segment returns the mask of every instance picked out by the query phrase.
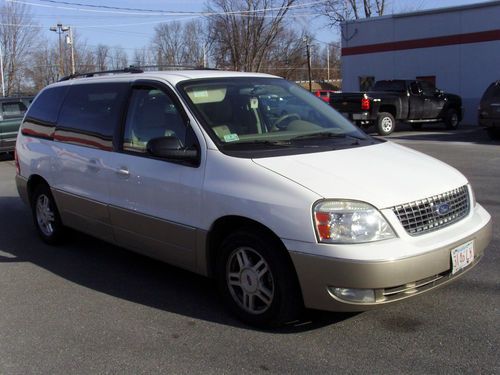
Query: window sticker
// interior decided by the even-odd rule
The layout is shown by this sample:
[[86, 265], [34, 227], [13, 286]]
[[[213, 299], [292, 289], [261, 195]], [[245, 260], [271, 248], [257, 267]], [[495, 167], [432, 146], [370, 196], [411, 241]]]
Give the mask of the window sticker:
[[194, 91], [194, 97], [197, 98], [203, 98], [208, 97], [208, 92], [205, 90], [202, 90], [198, 91]]
[[232, 133], [230, 134], [224, 135], [224, 141], [227, 142], [231, 142], [238, 141], [239, 139], [238, 135], [234, 133]]
[[258, 109], [258, 107], [259, 103], [258, 98], [251, 98], [250, 101], [250, 105], [251, 109]]

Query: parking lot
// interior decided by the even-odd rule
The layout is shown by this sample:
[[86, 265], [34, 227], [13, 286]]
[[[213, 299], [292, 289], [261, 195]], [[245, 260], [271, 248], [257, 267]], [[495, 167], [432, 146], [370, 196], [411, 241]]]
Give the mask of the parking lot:
[[[459, 169], [472, 183], [477, 199], [493, 216], [494, 237], [479, 265], [456, 281], [433, 292], [377, 310], [354, 314], [339, 314], [309, 311], [299, 324], [272, 331], [261, 331], [242, 325], [223, 309], [212, 281], [132, 253], [78, 233], [64, 246], [52, 247], [45, 245], [37, 238], [29, 210], [18, 198], [14, 182], [15, 168], [13, 161], [3, 156], [0, 162], [0, 374], [134, 373], [208, 374], [285, 373], [368, 373], [372, 374], [499, 373], [500, 321], [500, 229], [500, 142], [490, 140], [482, 129], [465, 126], [456, 131], [444, 131], [442, 126], [432, 125], [419, 132], [402, 131], [391, 134], [390, 140], [429, 154]], [[366, 168], [391, 168], [391, 159], [383, 165], [373, 165], [367, 160]]]

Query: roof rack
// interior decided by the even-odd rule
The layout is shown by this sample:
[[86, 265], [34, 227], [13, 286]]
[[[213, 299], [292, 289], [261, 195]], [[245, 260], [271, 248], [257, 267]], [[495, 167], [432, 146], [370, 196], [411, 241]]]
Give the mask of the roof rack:
[[99, 71], [83, 73], [77, 73], [66, 76], [60, 79], [59, 81], [64, 81], [74, 79], [80, 77], [87, 77], [85, 78], [93, 77], [96, 75], [112, 74], [125, 73], [141, 73], [145, 72], [141, 69], [132, 66], [127, 68], [116, 70], [111, 70]]
[[217, 70], [219, 69], [213, 68], [209, 68], [198, 65], [199, 66], [193, 65], [185, 65], [165, 64], [161, 64], [159, 65], [154, 65], [136, 66], [133, 67], [146, 70], [156, 69], [154, 70]]

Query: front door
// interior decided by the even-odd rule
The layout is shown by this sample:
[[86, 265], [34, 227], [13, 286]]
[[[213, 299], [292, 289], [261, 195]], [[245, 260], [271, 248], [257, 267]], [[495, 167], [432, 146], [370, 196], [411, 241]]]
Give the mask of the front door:
[[444, 96], [439, 92], [431, 82], [425, 81], [421, 81], [420, 84], [422, 91], [422, 95], [424, 99], [424, 109], [423, 118], [432, 119], [439, 118], [442, 114], [443, 109], [445, 104]]
[[196, 227], [199, 222], [203, 169], [198, 166], [173, 162], [153, 157], [147, 150], [147, 144], [150, 139], [167, 136], [176, 137], [185, 145], [193, 140], [194, 133], [189, 127], [186, 115], [172, 91], [165, 86], [146, 82], [142, 82], [133, 86], [123, 131], [121, 152], [114, 155], [112, 166], [116, 172], [110, 180], [110, 215], [117, 242], [122, 246], [188, 269], [195, 269]]

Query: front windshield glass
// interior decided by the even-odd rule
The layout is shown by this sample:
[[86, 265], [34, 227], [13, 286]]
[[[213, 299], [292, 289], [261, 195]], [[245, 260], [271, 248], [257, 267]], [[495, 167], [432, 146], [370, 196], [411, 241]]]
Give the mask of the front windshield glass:
[[323, 146], [330, 143], [354, 145], [371, 139], [323, 101], [295, 84], [279, 78], [236, 78], [210, 79], [185, 82], [179, 86], [202, 123], [221, 150], [248, 150], [249, 145], [266, 148]]

